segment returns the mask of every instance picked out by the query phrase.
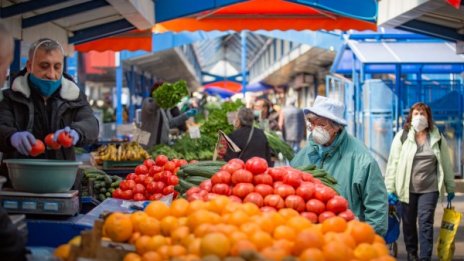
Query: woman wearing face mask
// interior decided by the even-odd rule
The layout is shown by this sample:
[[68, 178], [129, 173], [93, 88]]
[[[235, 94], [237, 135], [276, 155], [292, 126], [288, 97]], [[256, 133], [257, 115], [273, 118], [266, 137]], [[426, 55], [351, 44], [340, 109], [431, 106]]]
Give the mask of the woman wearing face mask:
[[[396, 134], [392, 144], [386, 172], [385, 180], [390, 202], [395, 203], [399, 200], [402, 207], [403, 233], [409, 260], [431, 260], [433, 245], [433, 229], [435, 208], [440, 194], [446, 189], [448, 201], [453, 200], [455, 187], [454, 178], [455, 174], [452, 167], [448, 151], [448, 146], [446, 140], [440, 133], [437, 127], [433, 124], [430, 106], [420, 102], [412, 106], [403, 129]], [[419, 231], [417, 231], [417, 218], [419, 225]]]
[[304, 109], [310, 133], [307, 145], [297, 153], [291, 163], [295, 168], [315, 164], [319, 168], [323, 168], [336, 178], [340, 194], [348, 200], [350, 208], [359, 219], [370, 224], [380, 236], [387, 232], [387, 219], [388, 215], [387, 200], [387, 194], [382, 175], [377, 163], [365, 146], [360, 141], [348, 134], [344, 127], [348, 124], [344, 118], [344, 105], [334, 100], [318, 95], [312, 107]]

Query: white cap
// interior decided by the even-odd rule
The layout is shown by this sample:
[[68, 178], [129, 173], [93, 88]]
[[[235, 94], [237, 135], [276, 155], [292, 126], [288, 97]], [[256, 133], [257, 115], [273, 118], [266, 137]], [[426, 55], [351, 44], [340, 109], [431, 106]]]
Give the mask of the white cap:
[[305, 114], [312, 113], [320, 117], [326, 118], [343, 125], [348, 125], [344, 117], [345, 106], [341, 102], [322, 96], [317, 96], [314, 103], [312, 107], [305, 108], [304, 111]]

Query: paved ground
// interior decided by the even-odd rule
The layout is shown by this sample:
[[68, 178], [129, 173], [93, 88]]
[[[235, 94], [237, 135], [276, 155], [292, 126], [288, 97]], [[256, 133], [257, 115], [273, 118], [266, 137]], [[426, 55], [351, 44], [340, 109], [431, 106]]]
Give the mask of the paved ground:
[[[435, 241], [433, 252], [433, 260], [439, 260], [437, 256], [436, 249], [440, 226], [443, 214], [443, 210], [446, 206], [446, 201], [442, 202], [444, 203], [439, 202], [436, 209], [434, 227], [434, 243]], [[456, 247], [455, 254], [453, 260], [460, 261], [464, 261], [464, 217], [461, 220], [460, 226], [457, 232], [456, 239]], [[453, 201], [453, 204], [456, 210], [464, 214], [464, 193], [457, 193], [456, 197]], [[397, 260], [406, 260], [406, 252], [403, 239], [403, 235], [401, 233], [399, 240], [397, 241], [398, 249], [398, 253]]]

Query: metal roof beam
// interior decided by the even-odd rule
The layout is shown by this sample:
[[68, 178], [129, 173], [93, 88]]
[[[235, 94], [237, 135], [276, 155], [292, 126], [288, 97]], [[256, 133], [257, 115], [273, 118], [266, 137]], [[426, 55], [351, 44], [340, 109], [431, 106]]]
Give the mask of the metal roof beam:
[[17, 4], [6, 7], [0, 8], [0, 17], [2, 18], [6, 18], [21, 14], [39, 9], [57, 4], [59, 4], [70, 0], [42, 0], [40, 1], [30, 1]]
[[432, 36], [450, 41], [454, 41], [458, 40], [460, 41], [464, 41], [464, 35], [460, 34], [454, 29], [448, 27], [417, 20], [411, 20], [397, 27], [397, 28], [418, 33]]
[[82, 43], [101, 38], [110, 36], [129, 31], [135, 29], [135, 26], [126, 20], [122, 19], [117, 21], [116, 21], [105, 24], [103, 24], [96, 26], [73, 32], [74, 36], [68, 38], [68, 42], [71, 44], [77, 44]]
[[71, 6], [58, 10], [53, 11], [46, 13], [41, 14], [28, 18], [22, 19], [22, 28], [26, 28], [58, 19], [66, 17], [84, 12], [109, 5], [105, 0], [95, 0], [87, 2], [80, 4]]

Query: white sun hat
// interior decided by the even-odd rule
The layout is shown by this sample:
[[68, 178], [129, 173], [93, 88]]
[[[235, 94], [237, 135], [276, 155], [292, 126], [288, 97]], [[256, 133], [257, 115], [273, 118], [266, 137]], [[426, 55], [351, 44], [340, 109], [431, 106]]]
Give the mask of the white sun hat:
[[320, 117], [326, 118], [331, 120], [342, 125], [347, 125], [347, 121], [344, 118], [345, 105], [336, 100], [332, 99], [322, 96], [317, 96], [314, 103], [312, 107], [305, 108], [304, 111], [305, 114], [312, 113]]

